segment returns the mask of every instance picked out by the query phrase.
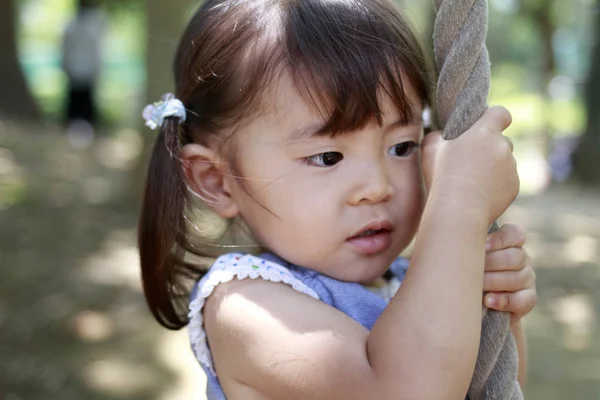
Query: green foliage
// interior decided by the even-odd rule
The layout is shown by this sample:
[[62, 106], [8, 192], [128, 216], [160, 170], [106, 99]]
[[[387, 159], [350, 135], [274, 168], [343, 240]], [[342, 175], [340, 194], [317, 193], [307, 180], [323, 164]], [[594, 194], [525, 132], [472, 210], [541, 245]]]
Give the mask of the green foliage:
[[539, 134], [549, 129], [551, 134], [561, 135], [578, 133], [582, 131], [585, 125], [585, 115], [583, 103], [580, 97], [569, 98], [548, 99], [543, 93], [528, 85], [531, 76], [524, 65], [506, 62], [495, 66], [492, 71], [492, 84], [490, 96], [490, 104], [500, 104], [508, 108], [513, 116], [513, 123], [507, 131], [509, 135], [516, 137], [534, 134]]
[[99, 84], [98, 102], [105, 119], [113, 123], [119, 122], [134, 126], [140, 119], [137, 111], [142, 108], [140, 104], [145, 83], [145, 31], [144, 22], [145, 14], [136, 8], [135, 3], [130, 7], [124, 7], [114, 11], [111, 17], [111, 25], [105, 39], [105, 55], [102, 75]]
[[125, 10], [136, 10], [140, 11], [144, 9], [145, 5], [145, 0], [98, 0], [99, 4], [105, 8], [105, 9], [117, 12], [121, 12]]
[[[490, 12], [488, 44], [492, 62], [492, 89], [490, 102], [503, 104], [509, 107], [515, 116], [515, 122], [510, 132], [515, 135], [526, 135], [549, 127], [557, 133], [582, 131], [585, 119], [579, 91], [573, 99], [548, 100], [547, 80], [542, 73], [543, 58], [541, 33], [533, 18], [536, 13], [549, 9], [553, 25], [560, 30], [554, 38], [557, 74], [569, 77], [576, 82], [582, 82], [586, 75], [588, 55], [591, 44], [592, 17], [590, 0], [561, 1], [557, 0], [490, 0]], [[99, 0], [109, 17], [109, 27], [105, 40], [105, 54], [97, 99], [105, 119], [110, 123], [134, 125], [140, 122], [138, 116], [144, 98], [146, 49], [149, 34], [146, 27], [146, 2], [142, 0]], [[34, 94], [46, 115], [56, 120], [61, 114], [66, 80], [60, 68], [60, 44], [62, 29], [71, 17], [77, 0], [15, 0], [19, 7], [19, 55]], [[423, 35], [426, 43], [431, 30], [433, 3], [419, 0], [393, 0], [400, 4], [410, 20]]]

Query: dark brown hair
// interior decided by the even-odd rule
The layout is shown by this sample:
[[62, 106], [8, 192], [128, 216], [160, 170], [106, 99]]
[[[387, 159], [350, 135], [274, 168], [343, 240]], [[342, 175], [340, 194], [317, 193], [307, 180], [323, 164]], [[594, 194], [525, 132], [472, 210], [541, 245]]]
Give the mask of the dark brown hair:
[[167, 328], [178, 329], [188, 324], [186, 314], [190, 285], [205, 273], [211, 258], [219, 255], [214, 246], [203, 249], [193, 245], [186, 218], [191, 200], [183, 175], [179, 152], [183, 144], [193, 142], [212, 145], [224, 130], [234, 128], [265, 110], [265, 91], [283, 72], [292, 78], [296, 88], [321, 114], [326, 122], [324, 131], [332, 135], [355, 131], [374, 120], [381, 124], [382, 118], [378, 95], [384, 93], [392, 99], [402, 117], [407, 121], [413, 118], [414, 105], [409, 102], [402, 83], [407, 81], [425, 105], [429, 103], [430, 73], [429, 65], [410, 27], [387, 0], [208, 0], [194, 15], [180, 41], [174, 64], [175, 96], [182, 101], [188, 111], [188, 118], [182, 126], [172, 118], [167, 118], [160, 130], [151, 157], [139, 225], [139, 246], [144, 292], [150, 309], [157, 320]]

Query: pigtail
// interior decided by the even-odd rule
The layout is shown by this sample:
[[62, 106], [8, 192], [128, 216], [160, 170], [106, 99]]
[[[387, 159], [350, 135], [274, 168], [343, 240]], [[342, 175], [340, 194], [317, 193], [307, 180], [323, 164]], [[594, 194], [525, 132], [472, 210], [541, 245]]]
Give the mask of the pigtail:
[[167, 118], [161, 126], [154, 146], [149, 164], [138, 229], [138, 244], [140, 257], [142, 282], [147, 303], [154, 317], [164, 326], [170, 329], [179, 329], [185, 325], [185, 316], [179, 311], [174, 299], [181, 295], [176, 283], [176, 272], [183, 257], [183, 247], [177, 242], [185, 239], [185, 225], [184, 212], [186, 200], [186, 190], [179, 153], [180, 147], [179, 136], [180, 126], [177, 118]]

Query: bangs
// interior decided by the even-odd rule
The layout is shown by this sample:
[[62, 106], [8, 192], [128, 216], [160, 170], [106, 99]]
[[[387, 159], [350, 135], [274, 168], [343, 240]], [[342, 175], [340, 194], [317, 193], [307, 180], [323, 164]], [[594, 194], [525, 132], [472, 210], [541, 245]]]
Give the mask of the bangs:
[[[408, 123], [414, 120], [416, 109], [429, 103], [429, 87], [426, 60], [406, 21], [402, 21], [392, 6], [374, 1], [365, 2], [348, 0], [300, 0], [288, 2], [285, 46], [288, 57], [287, 68], [298, 91], [321, 115], [325, 122], [321, 134], [335, 135], [357, 131], [375, 120], [380, 126], [383, 120], [381, 102], [383, 96], [389, 97], [396, 107], [401, 123]], [[422, 104], [411, 104], [405, 86], [408, 82], [420, 100]]]
[[[178, 86], [183, 91], [189, 90], [188, 82], [194, 78], [196, 82], [194, 93], [189, 95], [191, 108], [196, 111], [189, 122], [207, 132], [216, 132], [223, 128], [236, 125], [267, 110], [267, 92], [284, 74], [290, 77], [297, 91], [323, 117], [324, 127], [319, 133], [333, 135], [357, 131], [373, 121], [381, 125], [383, 119], [381, 101], [386, 95], [395, 105], [401, 122], [409, 123], [415, 119], [416, 110], [430, 103], [431, 76], [429, 64], [408, 23], [402, 19], [397, 10], [385, 0], [208, 0], [203, 11], [210, 36], [196, 35], [194, 41], [195, 47], [190, 57], [199, 61], [193, 69], [183, 71], [189, 79], [183, 79]], [[411, 104], [405, 86], [410, 85], [422, 104]]]

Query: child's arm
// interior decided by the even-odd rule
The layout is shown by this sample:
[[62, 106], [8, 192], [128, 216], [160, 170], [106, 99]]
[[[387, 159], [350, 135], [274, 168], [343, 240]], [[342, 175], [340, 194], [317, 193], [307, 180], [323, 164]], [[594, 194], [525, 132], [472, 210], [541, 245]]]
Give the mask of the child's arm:
[[337, 310], [299, 293], [284, 285], [261, 281], [240, 281], [219, 285], [205, 305], [205, 323], [217, 372], [228, 398], [259, 399], [464, 399], [474, 368], [479, 341], [485, 240], [488, 226], [513, 200], [518, 187], [514, 163], [507, 145], [499, 135], [509, 122], [508, 112], [496, 109], [488, 111], [475, 127], [453, 143], [445, 143], [436, 164], [436, 174], [422, 220], [410, 269], [403, 284], [370, 333], [360, 325]]
[[[452, 204], [444, 200], [434, 200], [430, 198], [425, 209], [411, 261], [411, 265], [399, 291], [374, 327], [369, 341], [372, 365], [384, 370], [392, 371], [407, 380], [397, 378], [397, 393], [406, 393], [409, 399], [464, 399], [473, 373], [477, 356], [482, 317], [481, 300], [483, 274], [485, 237], [489, 221], [487, 217], [459, 204]], [[403, 350], [396, 355], [407, 362], [401, 363], [389, 359], [385, 353], [390, 347]]]
[[[397, 323], [396, 329], [383, 328], [381, 333], [377, 323], [370, 336], [378, 334], [390, 336], [404, 328], [404, 333], [396, 338], [396, 346], [403, 349], [403, 357], [410, 356], [412, 362], [401, 365], [401, 376], [407, 377], [414, 392], [409, 392], [409, 398], [464, 398], [470, 382], [476, 361], [481, 327], [481, 299], [485, 253], [484, 246], [487, 229], [490, 223], [497, 218], [514, 199], [518, 191], [518, 180], [509, 142], [498, 143], [498, 125], [480, 124], [481, 119], [474, 128], [453, 142], [443, 142], [430, 177], [431, 186], [408, 273], [396, 297], [382, 316], [381, 321], [394, 312], [391, 324]], [[495, 115], [497, 123], [509, 125], [510, 117], [505, 110], [494, 108], [487, 111], [484, 120]], [[496, 161], [506, 169], [493, 171], [489, 169]], [[385, 339], [375, 343], [385, 343]]]

